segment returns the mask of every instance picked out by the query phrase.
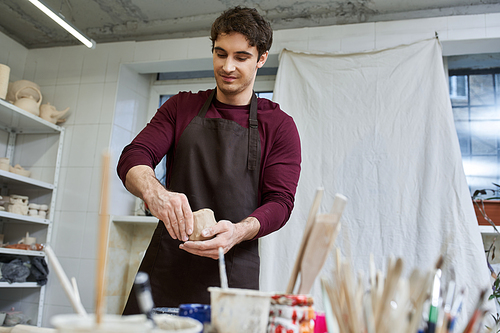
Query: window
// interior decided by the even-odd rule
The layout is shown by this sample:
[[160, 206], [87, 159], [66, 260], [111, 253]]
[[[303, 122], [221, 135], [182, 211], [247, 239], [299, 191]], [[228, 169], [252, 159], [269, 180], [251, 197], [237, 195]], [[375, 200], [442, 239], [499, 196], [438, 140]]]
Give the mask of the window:
[[500, 183], [500, 67], [491, 69], [471, 70], [451, 70], [449, 78], [450, 96], [453, 110], [453, 114], [460, 145], [464, 169], [471, 194], [478, 189], [491, 189], [495, 187], [491, 183]]

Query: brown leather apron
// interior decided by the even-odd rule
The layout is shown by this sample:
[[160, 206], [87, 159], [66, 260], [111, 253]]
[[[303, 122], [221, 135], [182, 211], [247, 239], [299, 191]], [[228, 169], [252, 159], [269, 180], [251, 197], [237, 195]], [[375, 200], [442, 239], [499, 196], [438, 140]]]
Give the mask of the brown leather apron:
[[[180, 138], [176, 150], [170, 179], [169, 190], [186, 194], [193, 211], [204, 208], [213, 209], [217, 221], [224, 219], [236, 223], [244, 219], [258, 207], [258, 191], [261, 151], [257, 119], [257, 97], [253, 93], [250, 108], [248, 129], [231, 120], [216, 118], [204, 118], [216, 92], [215, 88], [202, 108], [185, 129]], [[150, 276], [154, 304], [158, 307], [176, 307], [181, 304], [192, 303], [210, 304], [209, 286], [220, 286], [218, 260], [194, 255], [178, 248], [181, 242], [170, 237], [162, 221], [160, 221], [154, 233], [139, 270], [147, 272]], [[225, 258], [229, 287], [235, 288], [258, 289], [260, 261], [258, 253], [258, 240], [241, 242], [226, 253]], [[132, 290], [123, 314], [140, 313]]]

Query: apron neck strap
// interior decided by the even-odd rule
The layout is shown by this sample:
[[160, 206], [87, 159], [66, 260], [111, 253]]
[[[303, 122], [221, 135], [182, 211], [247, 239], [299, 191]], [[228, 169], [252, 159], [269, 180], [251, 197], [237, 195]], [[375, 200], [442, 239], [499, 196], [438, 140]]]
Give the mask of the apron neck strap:
[[209, 108], [216, 93], [216, 88], [214, 88], [214, 89], [209, 96], [200, 110], [198, 114], [199, 117], [204, 118], [205, 118], [208, 108]]
[[259, 139], [258, 125], [257, 114], [257, 106], [258, 102], [255, 92], [252, 92], [252, 97], [250, 105], [249, 124], [249, 139], [248, 141], [249, 145], [248, 149], [249, 153], [248, 160], [248, 170], [254, 170], [258, 167], [261, 168], [257, 164], [258, 158], [257, 154], [259, 153], [258, 145]]

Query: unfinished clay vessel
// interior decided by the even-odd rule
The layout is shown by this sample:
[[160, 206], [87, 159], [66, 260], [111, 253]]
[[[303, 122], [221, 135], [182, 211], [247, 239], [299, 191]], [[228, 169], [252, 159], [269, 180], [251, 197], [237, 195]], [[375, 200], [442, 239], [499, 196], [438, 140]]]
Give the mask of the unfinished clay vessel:
[[32, 87], [33, 88], [23, 88], [32, 90], [31, 89], [35, 90], [38, 94], [38, 96], [34, 96], [30, 94], [28, 95], [22, 95], [23, 89], [19, 90], [16, 92], [14, 105], [37, 116], [40, 114], [40, 108], [39, 110], [41, 104], [42, 98], [41, 92], [36, 88]]
[[11, 195], [9, 199], [10, 202], [7, 209], [8, 212], [23, 215], [27, 215], [28, 211], [28, 204], [29, 198], [26, 196], [15, 195]]
[[31, 171], [25, 169], [21, 166], [18, 164], [16, 164], [13, 168], [11, 165], [9, 171], [16, 174], [26, 177], [30, 177], [31, 173]]
[[0, 169], [6, 171], [10, 171], [10, 159], [5, 157], [4, 158], [0, 158]]
[[56, 110], [55, 106], [54, 106], [49, 103], [47, 103], [40, 106], [40, 112], [39, 116], [43, 119], [48, 121], [54, 124], [59, 123], [65, 122], [66, 120], [67, 119], [62, 119], [66, 114], [69, 110], [69, 107], [64, 110], [60, 111]]
[[193, 213], [194, 220], [194, 224], [193, 233], [189, 236], [189, 240], [194, 241], [198, 241], [207, 240], [213, 237], [204, 237], [201, 233], [203, 229], [211, 227], [217, 224], [215, 218], [214, 213], [211, 209], [205, 208], [207, 209], [201, 209]]
[[31, 237], [29, 236], [29, 232], [26, 232], [26, 236], [19, 241], [18, 244], [24, 244], [29, 245], [36, 244], [36, 237]]
[[[40, 86], [32, 81], [26, 80], [20, 80], [9, 83], [7, 95], [5, 99], [13, 104], [16, 100], [16, 94], [18, 94], [19, 98], [31, 96], [35, 99], [41, 98], [40, 91]], [[18, 91], [22, 90], [22, 92]]]

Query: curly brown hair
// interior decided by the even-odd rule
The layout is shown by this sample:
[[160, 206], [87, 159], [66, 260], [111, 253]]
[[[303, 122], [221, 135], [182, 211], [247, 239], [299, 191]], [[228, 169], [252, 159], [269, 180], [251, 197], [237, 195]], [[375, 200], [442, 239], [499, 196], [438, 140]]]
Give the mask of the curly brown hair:
[[257, 9], [238, 6], [224, 11], [214, 22], [211, 29], [212, 53], [214, 49], [214, 44], [219, 34], [227, 34], [233, 32], [237, 32], [243, 34], [248, 41], [250, 46], [256, 46], [258, 51], [258, 58], [272, 47], [272, 29], [269, 22], [264, 19], [258, 12]]

